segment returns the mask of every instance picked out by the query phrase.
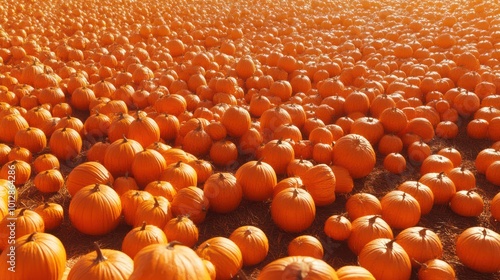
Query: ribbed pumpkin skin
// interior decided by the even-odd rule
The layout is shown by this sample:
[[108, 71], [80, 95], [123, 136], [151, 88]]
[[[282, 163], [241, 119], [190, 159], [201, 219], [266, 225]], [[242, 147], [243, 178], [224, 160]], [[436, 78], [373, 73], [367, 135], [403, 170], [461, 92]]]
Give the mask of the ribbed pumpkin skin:
[[433, 259], [424, 263], [421, 267], [418, 272], [418, 280], [432, 280], [436, 279], [447, 280], [456, 280], [456, 275], [454, 269], [446, 262], [442, 260], [438, 259]]
[[346, 168], [354, 179], [365, 177], [372, 171], [375, 166], [376, 160], [375, 152], [369, 141], [361, 135], [353, 134], [348, 134], [338, 139], [333, 147], [333, 164]]
[[330, 204], [334, 202], [336, 198], [335, 193], [336, 179], [334, 174], [332, 170], [328, 165], [324, 164], [318, 164], [308, 170], [303, 174], [300, 177], [306, 189], [313, 198], [316, 205], [319, 206], [325, 206]]
[[[37, 279], [44, 280], [61, 279], [65, 270], [66, 264], [66, 251], [61, 241], [56, 237], [50, 234], [40, 232], [36, 232], [22, 236], [16, 239], [15, 251], [17, 264], [15, 272], [7, 270], [10, 266], [8, 262], [10, 258], [9, 254], [11, 250], [4, 250], [0, 256], [0, 279], [7, 280]], [[19, 264], [23, 264], [21, 267]]]
[[366, 244], [371, 241], [378, 238], [387, 238], [391, 239], [394, 237], [392, 230], [388, 224], [379, 216], [373, 215], [369, 215], [367, 216], [363, 216], [354, 220], [351, 225], [352, 225], [351, 233], [348, 239], [347, 238], [349, 248], [357, 255], [358, 255]]
[[432, 259], [440, 258], [443, 254], [443, 246], [440, 239], [438, 235], [431, 230], [426, 228], [420, 227], [410, 227], [400, 232], [396, 237], [396, 242], [403, 247], [411, 259], [413, 267], [418, 267], [418, 264], [426, 262]]
[[233, 231], [229, 238], [239, 247], [242, 253], [243, 263], [244, 266], [249, 266], [257, 264], [264, 260], [268, 253], [269, 247], [269, 242], [267, 237], [265, 233], [260, 229], [254, 226], [242, 226]]
[[79, 165], [72, 170], [69, 174], [66, 180], [66, 186], [71, 196], [73, 196], [82, 188], [89, 185], [97, 183], [102, 184], [113, 184], [114, 179], [110, 172], [100, 163], [96, 162], [86, 162]]
[[74, 265], [70, 271], [67, 280], [105, 279], [128, 280], [133, 270], [134, 264], [133, 260], [127, 255], [121, 251], [110, 249], [96, 249], [96, 251], [88, 253], [80, 258]]
[[297, 188], [289, 188], [282, 191], [275, 196], [271, 204], [271, 215], [274, 222], [282, 229], [288, 232], [300, 232], [310, 227], [315, 218], [316, 212], [314, 201], [310, 194], [303, 189]]
[[320, 280], [338, 280], [336, 272], [331, 266], [322, 260], [306, 256], [288, 256], [273, 261], [263, 268], [257, 278], [257, 280], [284, 279]]
[[153, 244], [146, 247], [137, 253], [134, 259], [134, 271], [128, 280], [158, 279], [171, 280], [185, 279], [186, 280], [211, 280], [210, 276], [200, 257], [196, 253], [196, 252], [187, 246], [181, 245], [177, 242], [171, 242], [167, 244]]
[[204, 195], [208, 198], [210, 205], [211, 210], [217, 213], [227, 213], [232, 211], [236, 209], [239, 205], [242, 199], [243, 195], [242, 187], [237, 181], [235, 176], [230, 173], [225, 172], [211, 175], [205, 182], [203, 187]]
[[239, 167], [235, 174], [235, 177], [242, 187], [243, 193], [243, 197], [252, 201], [263, 201], [272, 197], [274, 187], [277, 183], [276, 173], [270, 164], [260, 161], [249, 161]]
[[199, 245], [196, 252], [200, 258], [209, 260], [214, 266], [216, 270], [217, 279], [224, 280], [229, 280], [236, 276], [243, 265], [243, 261], [241, 252], [238, 246], [234, 242], [227, 238], [218, 236], [211, 238]]
[[470, 269], [483, 273], [492, 273], [500, 270], [500, 258], [497, 257], [500, 255], [500, 234], [497, 233], [489, 229], [481, 227], [470, 227], [461, 233], [456, 240], [456, 254], [462, 263]]
[[358, 257], [358, 261], [360, 265], [370, 271], [377, 280], [401, 280], [410, 279], [411, 273], [411, 263], [408, 255], [401, 246], [392, 240], [387, 238], [379, 238], [371, 241], [364, 246]]
[[69, 217], [74, 227], [82, 233], [90, 235], [102, 235], [110, 232], [117, 227], [120, 221], [122, 209], [120, 197], [110, 186], [96, 184], [87, 186], [78, 191], [72, 199], [69, 206]]
[[339, 280], [375, 280], [375, 278], [369, 271], [364, 268], [360, 266], [347, 265], [340, 268], [336, 270]]
[[126, 254], [133, 259], [138, 252], [143, 248], [149, 245], [154, 244], [167, 244], [167, 238], [164, 232], [159, 228], [153, 225], [148, 225], [143, 222], [142, 226], [136, 227], [127, 233], [122, 242], [122, 251]]

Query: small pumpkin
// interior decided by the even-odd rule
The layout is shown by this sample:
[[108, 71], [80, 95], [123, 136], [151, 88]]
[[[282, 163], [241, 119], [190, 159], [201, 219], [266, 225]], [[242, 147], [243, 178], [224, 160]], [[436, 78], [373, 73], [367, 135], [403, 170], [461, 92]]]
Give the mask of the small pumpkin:
[[62, 223], [64, 219], [64, 209], [60, 204], [48, 202], [45, 202], [37, 207], [33, 210], [37, 213], [42, 217], [45, 226], [45, 230], [49, 231], [58, 228]]
[[360, 266], [347, 265], [340, 268], [336, 271], [338, 276], [339, 280], [375, 280], [374, 276], [366, 269]]
[[484, 209], [484, 202], [482, 197], [478, 193], [473, 190], [463, 190], [456, 192], [450, 201], [450, 207], [454, 213], [462, 216], [469, 217], [476, 217], [480, 216]]
[[413, 267], [416, 267], [420, 264], [428, 261], [433, 259], [440, 258], [443, 254], [443, 246], [439, 237], [436, 233], [429, 229], [421, 227], [411, 227], [405, 229], [398, 234], [395, 239], [398, 244], [401, 245], [411, 259]]
[[358, 255], [367, 243], [375, 239], [380, 238], [385, 238], [392, 239], [394, 236], [391, 228], [380, 216], [374, 215], [367, 215], [355, 219], [352, 223], [352, 229], [348, 239], [347, 238], [348, 246], [352, 252]]
[[257, 278], [257, 280], [277, 279], [314, 279], [335, 280], [339, 279], [335, 270], [328, 264], [325, 261], [311, 257], [305, 256], [289, 256], [277, 259], [264, 266]]
[[446, 262], [442, 260], [438, 259], [432, 259], [422, 264], [418, 272], [418, 280], [432, 280], [436, 279], [449, 280], [456, 280], [456, 274], [452, 266]]
[[175, 218], [173, 218], [167, 222], [163, 229], [166, 236], [170, 241], [176, 241], [188, 247], [193, 247], [198, 241], [199, 235], [199, 231], [195, 223], [187, 216], [180, 215]]
[[240, 166], [237, 170], [235, 174], [237, 181], [242, 187], [243, 193], [243, 197], [252, 201], [263, 201], [272, 197], [274, 187], [277, 183], [277, 178], [276, 173], [272, 167], [272, 166], [265, 162], [258, 160], [260, 161], [249, 161]]
[[227, 172], [223, 173], [214, 174], [209, 177], [204, 184], [203, 189], [204, 193], [208, 200], [210, 205], [211, 210], [217, 213], [227, 213], [232, 211], [236, 209], [239, 205], [242, 199], [243, 195], [242, 187], [237, 181], [236, 177], [232, 174]]
[[352, 225], [350, 221], [346, 217], [342, 215], [331, 215], [325, 222], [324, 227], [324, 231], [326, 235], [335, 240], [340, 241], [346, 240], [350, 236], [352, 229]]
[[183, 215], [188, 215], [193, 222], [197, 224], [203, 222], [210, 206], [209, 201], [205, 195], [203, 190], [193, 186], [191, 186], [180, 189], [174, 197], [171, 204], [172, 208], [172, 212], [174, 216]]

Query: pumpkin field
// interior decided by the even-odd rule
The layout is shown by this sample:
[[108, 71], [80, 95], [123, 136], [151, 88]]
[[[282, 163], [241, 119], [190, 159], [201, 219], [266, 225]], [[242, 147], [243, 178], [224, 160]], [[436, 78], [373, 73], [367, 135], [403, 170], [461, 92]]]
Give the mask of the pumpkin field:
[[260, 279], [405, 280], [500, 279], [500, 2], [496, 0], [352, 0], [179, 0], [131, 0], [89, 1], [3, 0], [0, 8], [0, 280], [151, 280]]

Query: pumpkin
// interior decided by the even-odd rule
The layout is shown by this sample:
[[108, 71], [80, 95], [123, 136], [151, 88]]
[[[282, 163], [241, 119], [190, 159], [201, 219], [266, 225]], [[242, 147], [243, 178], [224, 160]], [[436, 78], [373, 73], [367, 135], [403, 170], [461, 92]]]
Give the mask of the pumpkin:
[[412, 269], [410, 259], [408, 255], [402, 247], [394, 240], [386, 238], [378, 238], [367, 243], [359, 253], [358, 260], [359, 265], [370, 271], [375, 278], [380, 280], [389, 279], [410, 279]]
[[174, 197], [171, 204], [172, 208], [172, 212], [174, 216], [183, 215], [188, 215], [193, 222], [197, 224], [203, 222], [205, 218], [209, 208], [209, 201], [205, 195], [203, 190], [198, 188], [194, 186], [191, 186], [180, 189]]
[[399, 190], [393, 190], [388, 193], [381, 199], [382, 213], [382, 218], [393, 228], [399, 229], [403, 229], [414, 226], [419, 222], [421, 214], [420, 206], [417, 200], [411, 195]]
[[404, 192], [409, 194], [415, 198], [418, 201], [422, 215], [428, 214], [431, 211], [434, 204], [434, 195], [431, 189], [425, 185], [417, 181], [405, 181], [398, 186], [397, 189]]
[[144, 191], [148, 192], [154, 196], [160, 196], [165, 197], [170, 203], [173, 199], [173, 198], [177, 192], [173, 186], [172, 185], [172, 184], [166, 181], [153, 181], [149, 183], [148, 183], [144, 189]]
[[126, 176], [122, 176], [115, 179], [112, 185], [113, 188], [117, 193], [120, 196], [124, 193], [129, 190], [138, 190], [139, 188], [136, 181], [133, 177], [130, 177], [127, 172], [125, 175]]
[[451, 265], [444, 261], [439, 259], [432, 259], [422, 264], [418, 272], [418, 280], [431, 280], [435, 279], [450, 280], [455, 280], [456, 276], [455, 272]]
[[487, 148], [482, 150], [477, 154], [475, 161], [474, 161], [476, 169], [479, 174], [485, 174], [488, 167], [494, 162], [500, 160], [500, 150], [491, 148]]
[[278, 182], [273, 189], [273, 197], [275, 197], [279, 192], [283, 190], [291, 187], [302, 188], [304, 189], [303, 183], [300, 177], [287, 177]]
[[[15, 245], [12, 244], [13, 250], [4, 250], [0, 256], [1, 263], [0, 268], [0, 277], [3, 279], [38, 279], [42, 280], [57, 279], [62, 279], [66, 266], [66, 251], [61, 241], [53, 235], [41, 232], [35, 232], [18, 237], [15, 241]], [[8, 255], [13, 253], [11, 252], [15, 252], [15, 261], [12, 262], [12, 257]], [[27, 268], [23, 268], [20, 263], [30, 266]], [[18, 264], [16, 268], [16, 263]]]
[[92, 235], [103, 235], [108, 233], [117, 227], [120, 221], [122, 209], [120, 198], [116, 192], [109, 186], [95, 183], [97, 184], [85, 186], [77, 192], [72, 198], [69, 205], [69, 218], [73, 226], [79, 231], [85, 234]]
[[136, 154], [144, 150], [142, 145], [138, 142], [134, 140], [123, 137], [123, 139], [117, 140], [111, 143], [105, 151], [104, 160], [103, 164], [106, 168], [114, 177], [118, 177], [123, 176], [127, 173], [132, 174], [132, 164], [134, 160]]
[[169, 201], [164, 197], [156, 196], [151, 199], [145, 200], [140, 202], [137, 207], [134, 220], [134, 225], [137, 226], [141, 225], [144, 221], [149, 224], [154, 225], [160, 228], [164, 227], [168, 220], [172, 219], [172, 213]]
[[204, 184], [209, 177], [214, 173], [214, 168], [215, 168], [212, 163], [207, 160], [197, 159], [196, 160], [192, 160], [188, 162], [187, 162], [195, 171], [197, 175], [197, 183], [200, 184]]
[[334, 174], [336, 183], [335, 184], [335, 192], [338, 193], [349, 193], [353, 190], [354, 186], [354, 182], [352, 177], [347, 169], [341, 166], [334, 165], [330, 165], [331, 170]]
[[436, 173], [444, 172], [447, 173], [453, 169], [454, 165], [452, 161], [448, 158], [444, 156], [438, 154], [434, 154], [429, 156], [422, 162], [420, 169], [420, 174], [422, 175], [433, 172]]
[[352, 225], [350, 221], [344, 216], [340, 215], [332, 215], [325, 221], [324, 226], [324, 231], [327, 236], [337, 241], [341, 241], [346, 240], [350, 236], [352, 229]]
[[467, 267], [475, 271], [483, 273], [493, 273], [500, 270], [500, 260], [498, 257], [500, 253], [500, 234], [486, 228], [477, 226], [468, 228], [458, 235], [455, 245], [456, 245], [456, 254], [462, 263]]
[[204, 193], [208, 200], [210, 205], [211, 210], [217, 213], [227, 213], [232, 211], [236, 209], [239, 205], [242, 199], [243, 194], [241, 185], [237, 181], [236, 177], [230, 173], [218, 173], [212, 175], [208, 178], [204, 184], [203, 189]]
[[143, 147], [147, 147], [154, 142], [159, 141], [160, 137], [160, 129], [158, 125], [152, 118], [146, 117], [137, 117], [134, 121], [130, 123], [128, 131], [126, 136], [130, 139], [136, 141]]
[[318, 259], [322, 259], [324, 254], [324, 250], [322, 245], [320, 241], [316, 237], [309, 235], [302, 235], [295, 238], [288, 244], [287, 251], [289, 256], [308, 256], [313, 257]]
[[45, 202], [37, 207], [33, 210], [41, 216], [44, 222], [45, 230], [50, 231], [55, 229], [59, 227], [62, 223], [64, 219], [64, 209], [60, 204], [48, 202]]
[[385, 156], [383, 163], [384, 168], [388, 171], [394, 174], [399, 174], [403, 173], [406, 169], [406, 160], [403, 155], [402, 155], [398, 153], [390, 153]]
[[167, 244], [167, 238], [165, 234], [161, 229], [156, 226], [148, 224], [144, 221], [141, 226], [133, 228], [132, 230], [127, 233], [123, 239], [121, 248], [123, 252], [133, 259], [137, 253], [143, 248], [149, 245], [154, 244]]
[[286, 174], [286, 170], [288, 165], [295, 157], [294, 151], [292, 145], [287, 142], [281, 140], [272, 140], [266, 143], [263, 148], [262, 153], [262, 160], [270, 165], [274, 170], [277, 175]]
[[50, 170], [46, 170], [42, 172], [37, 174], [34, 179], [34, 185], [40, 192], [45, 193], [51, 193], [59, 191], [63, 187], [64, 183], [64, 179], [60, 171], [56, 169], [52, 169]]
[[364, 246], [369, 242], [375, 239], [380, 238], [387, 238], [392, 239], [394, 236], [391, 228], [380, 216], [374, 215], [365, 215], [367, 216], [362, 216], [354, 220], [351, 225], [352, 226], [351, 233], [347, 240], [348, 246], [351, 251], [357, 255], [359, 255]]
[[405, 229], [398, 234], [395, 239], [398, 244], [404, 249], [410, 258], [414, 267], [420, 266], [418, 264], [424, 263], [432, 259], [440, 258], [443, 254], [443, 246], [439, 237], [436, 233], [429, 229], [421, 227], [411, 227]]
[[113, 176], [111, 174], [101, 163], [88, 161], [81, 164], [72, 169], [68, 176], [66, 180], [66, 187], [70, 195], [73, 196], [82, 188], [89, 185], [97, 183], [102, 184], [112, 184], [114, 180]]
[[271, 215], [274, 222], [282, 229], [288, 232], [300, 232], [306, 229], [311, 225], [315, 218], [316, 210], [314, 201], [311, 195], [303, 189], [297, 188], [287, 188], [276, 195], [272, 201], [271, 206]]
[[199, 231], [195, 223], [187, 216], [180, 215], [175, 218], [173, 218], [167, 222], [163, 229], [164, 232], [168, 240], [172, 241], [176, 241], [188, 247], [193, 247], [198, 241], [199, 235]]
[[462, 190], [455, 193], [455, 194], [450, 201], [450, 207], [452, 211], [459, 215], [467, 217], [476, 217], [480, 216], [484, 209], [484, 202], [482, 197], [476, 192], [472, 190]]
[[13, 147], [9, 153], [8, 156], [8, 160], [12, 161], [15, 160], [23, 161], [31, 163], [33, 159], [33, 156], [31, 152], [27, 149], [23, 147]]
[[434, 204], [448, 204], [453, 196], [456, 192], [455, 186], [452, 180], [443, 172], [439, 173], [432, 172], [424, 175], [417, 181], [427, 186], [432, 190], [434, 197]]
[[290, 162], [287, 167], [287, 171], [286, 173], [288, 177], [300, 176], [306, 171], [310, 168], [314, 166], [314, 165], [311, 161], [300, 158], [301, 159], [295, 159]]
[[257, 227], [253, 226], [241, 226], [234, 230], [228, 238], [237, 245], [241, 252], [244, 266], [250, 266], [255, 265], [263, 261], [266, 257], [268, 253], [269, 249], [269, 243], [268, 239], [266, 235], [262, 230]]
[[137, 210], [141, 202], [148, 200], [153, 199], [153, 195], [146, 191], [136, 190], [130, 190], [123, 193], [120, 197], [120, 201], [122, 205], [123, 214], [125, 221], [128, 225], [135, 225], [135, 219]]
[[366, 269], [360, 266], [346, 265], [341, 267], [336, 271], [339, 280], [375, 280], [374, 276]]
[[329, 264], [322, 260], [307, 256], [289, 256], [277, 259], [264, 266], [257, 278], [258, 280], [275, 279], [305, 279], [303, 280], [311, 279], [338, 280], [336, 272]]
[[212, 139], [209, 134], [205, 130], [201, 122], [199, 122], [198, 127], [188, 132], [184, 137], [182, 142], [183, 150], [194, 155], [195, 156], [200, 157], [205, 155], [209, 153], [211, 149], [212, 145]]
[[46, 170], [55, 169], [60, 169], [60, 164], [58, 158], [51, 154], [43, 154], [38, 156], [37, 156], [33, 162], [33, 168], [35, 173], [39, 173]]
[[154, 150], [150, 149], [146, 149], [142, 151], [137, 153], [136, 153], [133, 159], [131, 166], [132, 173], [139, 187], [143, 188], [150, 182], [158, 180], [161, 174], [166, 168], [166, 162], [162, 155], [158, 152]]
[[192, 280], [211, 280], [210, 275], [201, 258], [197, 255], [195, 251], [188, 247], [174, 241], [167, 244], [152, 244], [145, 247], [138, 252], [134, 259], [134, 269], [128, 280], [156, 279], [175, 280], [179, 279]]
[[315, 205], [320, 206], [325, 206], [330, 204], [334, 202], [336, 198], [335, 193], [336, 183], [336, 179], [334, 174], [332, 170], [328, 165], [324, 164], [317, 164], [302, 174], [301, 179], [306, 190], [310, 194], [314, 201]]
[[101, 249], [97, 243], [94, 243], [95, 251], [82, 256], [78, 260], [73, 266], [69, 272], [67, 280], [99, 279], [113, 279], [122, 280], [129, 279], [134, 268], [134, 262], [128, 255], [120, 251], [111, 249]]
[[264, 201], [271, 197], [273, 193], [273, 188], [277, 183], [277, 177], [275, 172], [271, 165], [259, 160], [260, 161], [249, 161], [241, 165], [236, 171], [235, 175], [237, 182], [241, 185], [243, 192], [243, 197], [252, 201]]
[[221, 122], [227, 130], [228, 135], [235, 137], [241, 137], [245, 132], [251, 128], [251, 117], [249, 112], [243, 108], [238, 106], [232, 106], [226, 109], [221, 117]]
[[500, 174], [499, 176], [500, 170], [500, 160], [498, 160], [491, 163], [486, 170], [485, 174], [488, 181], [489, 182], [497, 186], [500, 186]]
[[18, 131], [29, 128], [29, 125], [25, 118], [19, 114], [10, 114], [0, 119], [0, 141], [4, 143], [14, 143], [15, 137]]
[[236, 276], [243, 265], [243, 261], [242, 254], [238, 246], [234, 242], [227, 238], [218, 236], [209, 239], [200, 244], [196, 250], [196, 252], [200, 258], [209, 260], [214, 266], [216, 270], [217, 279], [228, 280]]
[[10, 153], [11, 149], [12, 148], [3, 143], [0, 143], [0, 165], [4, 165], [5, 163], [9, 161], [8, 158], [8, 154]]
[[373, 195], [369, 193], [356, 193], [347, 199], [345, 207], [349, 217], [353, 221], [360, 217], [368, 215], [378, 215], [382, 214], [382, 207], [379, 199]]
[[167, 181], [172, 184], [176, 191], [179, 191], [184, 188], [191, 186], [197, 186], [197, 174], [195, 169], [188, 164], [181, 161], [177, 161], [179, 162], [168, 164], [167, 166], [161, 174], [159, 180], [163, 181]]
[[17, 146], [27, 148], [31, 153], [35, 154], [39, 153], [45, 148], [47, 144], [47, 140], [46, 136], [42, 130], [38, 128], [34, 127], [28, 127], [28, 128], [20, 130], [16, 133], [14, 140], [14, 144]]
[[447, 176], [452, 180], [455, 185], [456, 189], [456, 191], [467, 190], [468, 190], [472, 189], [476, 187], [476, 178], [474, 174], [471, 170], [465, 168], [465, 166], [460, 166], [462, 167], [456, 167], [446, 173]]
[[462, 156], [460, 152], [456, 149], [452, 147], [447, 147], [439, 150], [437, 154], [443, 156], [448, 157], [446, 158], [450, 159], [453, 164], [454, 168], [458, 167], [461, 165], [462, 161]]
[[[11, 210], [0, 222], [0, 248], [2, 251], [8, 248], [11, 241], [10, 237], [11, 235], [11, 231], [15, 231], [15, 235], [21, 237], [27, 234], [35, 232], [44, 232], [45, 230], [44, 220], [39, 214], [34, 211], [24, 208], [18, 208], [12, 212]], [[15, 219], [15, 223], [11, 222], [14, 217]]]
[[376, 162], [375, 152], [369, 141], [363, 136], [355, 134], [348, 134], [338, 139], [333, 147], [333, 164], [346, 168], [354, 179], [365, 177], [373, 170]]
[[31, 175], [31, 165], [24, 161], [20, 160], [13, 160], [4, 164], [0, 170], [0, 178], [11, 181], [16, 187], [18, 187], [26, 183], [29, 179]]

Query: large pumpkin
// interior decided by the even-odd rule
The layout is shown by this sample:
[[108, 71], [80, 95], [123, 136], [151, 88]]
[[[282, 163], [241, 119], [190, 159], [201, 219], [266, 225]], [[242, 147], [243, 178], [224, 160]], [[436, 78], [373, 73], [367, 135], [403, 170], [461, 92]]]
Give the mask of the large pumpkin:
[[220, 213], [227, 213], [232, 211], [236, 209], [239, 205], [242, 199], [243, 194], [241, 185], [237, 181], [236, 177], [230, 173], [218, 173], [210, 176], [205, 182], [203, 188], [204, 193], [208, 200], [210, 204], [210, 209], [215, 212]]
[[120, 251], [111, 249], [101, 249], [95, 242], [95, 251], [87, 254], [83, 256], [74, 264], [69, 273], [67, 280], [71, 280], [102, 279], [128, 280], [133, 270], [134, 264], [133, 260], [126, 254]]
[[[61, 241], [56, 237], [50, 234], [41, 232], [34, 232], [19, 237], [15, 241], [14, 250], [4, 250], [0, 256], [0, 278], [4, 280], [13, 280], [36, 279], [44, 280], [61, 279], [66, 267], [66, 251]], [[15, 257], [13, 262], [12, 253]]]
[[492, 273], [500, 270], [500, 245], [500, 234], [497, 233], [489, 229], [482, 227], [470, 227], [461, 233], [456, 240], [456, 254], [462, 263], [470, 269], [483, 273]]
[[109, 186], [98, 184], [87, 186], [79, 190], [73, 197], [70, 202], [69, 209], [69, 217], [74, 227], [82, 233], [90, 235], [102, 235], [110, 232], [117, 227], [120, 221], [122, 209], [120, 198], [116, 192]]
[[[0, 250], [7, 249], [12, 241], [10, 238], [12, 231], [15, 231], [15, 235], [19, 236], [23, 236], [35, 232], [44, 232], [45, 230], [44, 220], [39, 214], [34, 211], [30, 210], [26, 208], [17, 208], [13, 213], [11, 212], [3, 218], [0, 222]], [[11, 221], [14, 217], [15, 223]]]
[[205, 218], [209, 208], [209, 201], [205, 195], [203, 190], [194, 186], [191, 186], [180, 189], [174, 197], [171, 204], [172, 208], [172, 212], [174, 216], [183, 215], [189, 215], [189, 217], [193, 222], [197, 224], [203, 222]]
[[183, 245], [189, 247], [193, 247], [198, 241], [199, 235], [199, 231], [195, 223], [187, 216], [180, 215], [175, 218], [173, 218], [167, 222], [163, 230], [167, 238], [170, 242], [175, 241], [179, 242]]
[[351, 233], [348, 239], [347, 238], [349, 248], [357, 255], [358, 255], [366, 244], [371, 241], [378, 238], [387, 238], [392, 239], [394, 236], [391, 228], [380, 216], [374, 215], [368, 215], [357, 218], [353, 221], [351, 225], [352, 226]]
[[412, 265], [415, 267], [422, 263], [426, 262], [432, 259], [439, 258], [443, 255], [443, 247], [441, 241], [439, 237], [436, 233], [429, 229], [421, 227], [410, 227], [400, 232], [396, 237], [396, 242], [403, 247], [411, 259], [412, 261]]
[[266, 257], [268, 253], [269, 247], [269, 242], [267, 237], [265, 233], [260, 229], [254, 226], [241, 226], [232, 232], [229, 238], [238, 246], [242, 254], [243, 264], [245, 266], [250, 266], [255, 265], [263, 261]]
[[410, 279], [412, 269], [410, 259], [408, 255], [402, 247], [393, 240], [386, 238], [378, 238], [371, 241], [364, 246], [359, 255], [358, 258], [359, 265], [370, 271], [377, 280], [396, 279], [403, 280]]
[[171, 242], [167, 244], [153, 244], [145, 247], [137, 253], [134, 259], [134, 268], [133, 272], [130, 276], [129, 280], [157, 279], [170, 280], [176, 280], [180, 279], [189, 280], [211, 280], [210, 275], [201, 259], [194, 250], [177, 242]]
[[382, 211], [382, 217], [392, 228], [403, 229], [414, 226], [419, 222], [421, 214], [420, 206], [417, 200], [411, 195], [399, 190], [393, 190], [388, 193], [381, 199]]
[[367, 176], [374, 168], [376, 161], [375, 151], [369, 141], [363, 136], [356, 134], [348, 134], [338, 139], [333, 147], [333, 164], [346, 168], [354, 179]]

